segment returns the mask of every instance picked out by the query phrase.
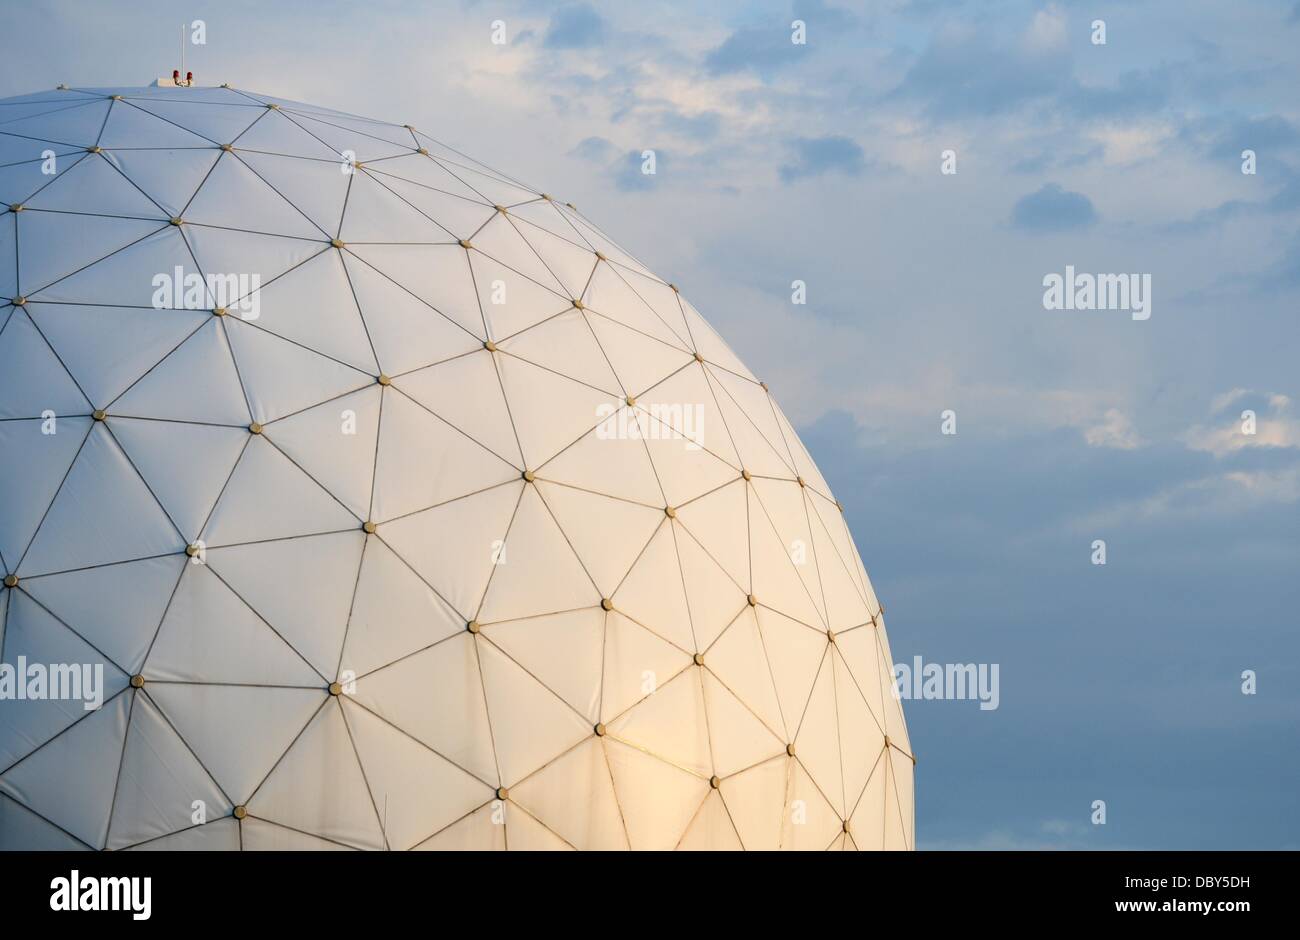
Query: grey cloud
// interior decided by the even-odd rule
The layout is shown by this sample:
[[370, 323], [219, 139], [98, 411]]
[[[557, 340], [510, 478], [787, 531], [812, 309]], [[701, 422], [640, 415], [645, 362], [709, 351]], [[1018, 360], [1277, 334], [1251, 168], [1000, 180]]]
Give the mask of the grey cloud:
[[782, 24], [766, 28], [750, 28], [739, 30], [731, 35], [719, 46], [709, 52], [704, 59], [705, 68], [710, 74], [717, 75], [739, 72], [752, 69], [768, 80], [778, 70], [798, 62], [802, 56], [808, 53], [810, 47], [791, 44], [790, 29]]
[[588, 161], [601, 163], [609, 161], [616, 151], [615, 145], [607, 139], [597, 136], [591, 136], [584, 139], [568, 153], [573, 156]]
[[852, 139], [838, 134], [815, 138], [800, 137], [791, 141], [789, 145], [795, 154], [793, 162], [780, 166], [778, 173], [783, 182], [790, 183], [800, 179], [824, 175], [829, 172], [839, 172], [851, 176], [858, 176], [867, 165], [863, 149]]
[[1012, 226], [1025, 231], [1041, 233], [1065, 231], [1084, 228], [1096, 222], [1097, 215], [1090, 199], [1081, 193], [1067, 191], [1057, 183], [1047, 183], [1037, 191], [1018, 200], [1012, 211]]
[[555, 13], [551, 20], [543, 44], [549, 49], [575, 49], [588, 48], [598, 44], [603, 40], [606, 30], [605, 22], [592, 6], [585, 4], [576, 4], [563, 7]]
[[1237, 115], [1208, 120], [1189, 130], [1189, 136], [1203, 138], [1206, 155], [1211, 158], [1234, 162], [1239, 161], [1242, 149], [1252, 149], [1261, 155], [1273, 153], [1290, 157], [1300, 139], [1300, 128], [1277, 113], [1250, 117]]
[[[778, 70], [803, 61], [817, 49], [836, 40], [861, 25], [859, 17], [848, 9], [819, 0], [796, 0], [787, 18], [769, 18], [764, 26], [738, 29], [705, 56], [704, 65], [709, 74], [718, 75], [753, 70], [765, 80], [770, 80]], [[797, 45], [791, 42], [791, 24], [795, 19], [804, 21], [806, 28], [806, 44]]]
[[1104, 119], [1156, 112], [1165, 107], [1170, 100], [1170, 91], [1177, 79], [1175, 67], [1162, 66], [1151, 70], [1130, 70], [1119, 74], [1115, 87], [1082, 85], [1072, 77], [1060, 91], [1060, 106], [1085, 119]]
[[1068, 169], [1086, 165], [1100, 159], [1104, 154], [1104, 147], [1098, 145], [1085, 150], [1063, 153], [1057, 150], [1045, 149], [1031, 156], [1025, 157], [1011, 164], [1009, 168], [1011, 172], [1024, 175], [1032, 175], [1042, 173], [1052, 169]]
[[642, 171], [644, 159], [641, 150], [628, 151], [623, 158], [615, 162], [613, 169], [614, 182], [618, 189], [625, 192], [639, 192], [652, 190], [659, 185], [659, 177], [668, 162], [664, 150], [655, 149], [655, 174], [647, 174]]
[[717, 136], [722, 126], [721, 115], [713, 111], [709, 111], [687, 116], [674, 111], [667, 111], [660, 114], [657, 121], [659, 127], [669, 133], [699, 141], [711, 140]]
[[1069, 61], [1053, 54], [1027, 52], [1018, 48], [999, 48], [972, 31], [968, 34], [941, 36], [929, 45], [909, 69], [891, 97], [924, 102], [927, 113], [940, 120], [960, 116], [990, 116], [1010, 112], [1027, 103], [1072, 90]]
[[890, 98], [923, 102], [928, 115], [939, 120], [967, 117], [994, 117], [1033, 107], [1046, 107], [1058, 111], [1066, 111], [1084, 119], [1104, 119], [1157, 112], [1167, 107], [1173, 90], [1196, 68], [1190, 63], [1161, 64], [1149, 69], [1130, 69], [1119, 74], [1114, 85], [1085, 85], [1077, 79], [1069, 52], [1029, 49], [997, 39], [1003, 33], [992, 29], [941, 35], [930, 43], [915, 60]]
[[803, 19], [811, 31], [816, 29], [816, 35], [810, 35], [810, 41], [821, 41], [822, 32], [840, 34], [859, 25], [859, 17], [847, 9], [829, 4], [823, 0], [796, 0], [792, 6], [792, 19]]

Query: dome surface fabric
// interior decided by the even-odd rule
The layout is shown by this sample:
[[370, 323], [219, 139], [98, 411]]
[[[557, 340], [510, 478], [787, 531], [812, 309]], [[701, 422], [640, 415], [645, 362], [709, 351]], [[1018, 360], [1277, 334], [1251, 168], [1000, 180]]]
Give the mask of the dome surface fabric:
[[775, 401], [687, 301], [574, 210], [409, 128], [228, 88], [63, 89], [0, 102], [0, 327], [0, 663], [103, 664], [103, 707], [65, 700], [0, 700], [0, 848], [900, 849], [913, 847], [913, 764], [880, 609], [836, 501]]

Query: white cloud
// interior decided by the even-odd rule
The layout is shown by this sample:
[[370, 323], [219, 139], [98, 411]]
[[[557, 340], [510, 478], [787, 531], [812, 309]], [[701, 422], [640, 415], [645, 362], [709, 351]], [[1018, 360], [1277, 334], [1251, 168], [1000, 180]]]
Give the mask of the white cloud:
[[1127, 416], [1116, 408], [1110, 408], [1104, 414], [1100, 422], [1084, 430], [1085, 441], [1089, 446], [1128, 450], [1135, 449], [1142, 443], [1140, 437]]
[[1246, 420], [1243, 413], [1227, 413], [1251, 395], [1263, 395], [1244, 388], [1236, 388], [1215, 397], [1211, 405], [1211, 414], [1219, 417], [1212, 423], [1194, 425], [1180, 437], [1190, 450], [1213, 453], [1218, 458], [1249, 448], [1300, 448], [1300, 421], [1290, 413], [1291, 400], [1285, 394], [1275, 393], [1267, 394], [1268, 412], [1254, 414], [1254, 434], [1245, 432]]
[[1053, 4], [1045, 9], [1038, 11], [1034, 16], [1025, 33], [1024, 41], [1027, 48], [1035, 52], [1046, 52], [1063, 48], [1066, 43], [1066, 17], [1059, 6]]
[[1176, 129], [1169, 124], [1162, 122], [1135, 123], [1102, 125], [1089, 132], [1088, 137], [1102, 146], [1104, 163], [1109, 166], [1123, 166], [1154, 157], [1163, 152], [1165, 144], [1175, 135]]

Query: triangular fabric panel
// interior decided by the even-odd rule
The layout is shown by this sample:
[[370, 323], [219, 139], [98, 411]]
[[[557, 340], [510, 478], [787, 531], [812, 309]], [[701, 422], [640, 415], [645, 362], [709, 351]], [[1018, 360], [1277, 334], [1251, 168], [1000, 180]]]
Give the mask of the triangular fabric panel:
[[25, 574], [47, 573], [178, 552], [186, 544], [119, 446], [114, 442], [105, 427], [95, 427], [90, 434], [35, 537], [22, 566]]

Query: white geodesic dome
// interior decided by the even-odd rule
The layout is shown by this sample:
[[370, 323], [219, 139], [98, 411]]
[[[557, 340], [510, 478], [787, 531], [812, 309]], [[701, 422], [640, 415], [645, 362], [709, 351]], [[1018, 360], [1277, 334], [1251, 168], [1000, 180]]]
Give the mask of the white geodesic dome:
[[[879, 607], [835, 499], [775, 401], [677, 290], [648, 271], [573, 208], [463, 156], [417, 130], [227, 88], [66, 89], [0, 101], [0, 400], [0, 662], [9, 666], [10, 694], [0, 697], [0, 848], [636, 848], [911, 848], [913, 764]], [[38, 696], [20, 667], [103, 665], [103, 705]]]

